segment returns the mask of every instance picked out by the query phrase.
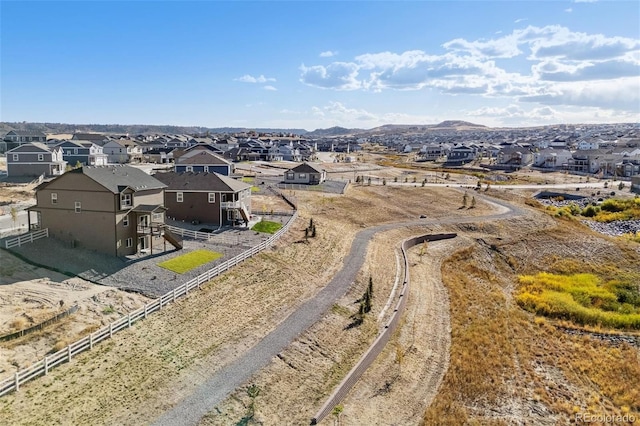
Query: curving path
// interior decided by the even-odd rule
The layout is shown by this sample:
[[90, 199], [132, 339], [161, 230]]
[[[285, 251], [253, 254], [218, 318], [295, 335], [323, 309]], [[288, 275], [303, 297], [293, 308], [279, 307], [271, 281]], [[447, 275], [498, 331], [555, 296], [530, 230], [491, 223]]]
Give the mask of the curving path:
[[345, 258], [343, 267], [328, 284], [312, 298], [304, 303], [258, 343], [233, 362], [214, 372], [208, 380], [193, 390], [192, 394], [186, 397], [174, 407], [160, 416], [153, 424], [157, 426], [195, 425], [218, 404], [225, 400], [233, 391], [247, 381], [257, 372], [271, 362], [272, 358], [282, 351], [307, 329], [322, 318], [335, 301], [345, 294], [355, 279], [365, 260], [368, 243], [374, 234], [396, 228], [419, 225], [472, 223], [511, 218], [523, 214], [523, 210], [500, 200], [491, 200], [480, 194], [475, 195], [498, 208], [499, 213], [491, 215], [462, 218], [448, 218], [436, 220], [424, 219], [382, 225], [365, 229], [356, 234], [349, 253]]

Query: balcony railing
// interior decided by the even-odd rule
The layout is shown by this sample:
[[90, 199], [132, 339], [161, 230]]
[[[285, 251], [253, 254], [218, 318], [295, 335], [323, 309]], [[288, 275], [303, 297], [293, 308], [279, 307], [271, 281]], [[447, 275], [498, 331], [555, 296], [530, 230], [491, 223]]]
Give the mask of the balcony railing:
[[241, 208], [241, 202], [239, 201], [228, 201], [226, 202], [221, 202], [221, 206], [222, 208], [231, 209], [237, 209]]

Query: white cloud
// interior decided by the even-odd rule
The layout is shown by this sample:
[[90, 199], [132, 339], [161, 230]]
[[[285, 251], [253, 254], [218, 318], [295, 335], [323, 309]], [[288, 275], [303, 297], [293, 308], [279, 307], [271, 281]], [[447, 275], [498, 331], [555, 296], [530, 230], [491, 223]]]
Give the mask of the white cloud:
[[274, 82], [277, 80], [274, 78], [268, 78], [263, 75], [257, 76], [259, 77], [254, 77], [252, 76], [247, 74], [242, 76], [238, 78], [235, 78], [234, 81], [236, 81], [248, 83], [259, 83]]
[[[542, 27], [531, 26], [489, 39], [476, 40], [454, 39], [443, 44], [444, 53], [433, 54], [420, 50], [412, 50], [398, 53], [390, 51], [360, 54], [347, 62], [334, 62], [327, 65], [301, 66], [301, 82], [314, 87], [337, 90], [363, 90], [377, 92], [388, 90], [413, 90], [432, 89], [439, 93], [451, 95], [465, 94], [495, 98], [511, 99], [516, 102], [537, 102], [544, 108], [553, 105], [572, 105], [578, 107], [601, 107], [637, 113], [640, 93], [640, 40], [576, 32], [558, 24]], [[507, 71], [510, 62], [519, 60], [518, 72]], [[526, 60], [531, 64], [528, 70], [520, 65]]]
[[335, 62], [327, 66], [317, 66], [307, 67], [303, 64], [300, 68], [302, 72], [301, 81], [307, 85], [323, 88], [329, 88], [337, 90], [354, 90], [359, 88], [363, 85], [357, 80], [358, 72], [358, 65], [351, 63]]
[[263, 87], [264, 90], [273, 91], [277, 91], [277, 87], [276, 89], [275, 87], [270, 85], [267, 85]]
[[568, 8], [564, 10], [565, 12], [569, 13], [573, 12], [573, 9], [572, 8]]
[[324, 51], [319, 54], [320, 57], [332, 57], [337, 55], [339, 53], [336, 51]]
[[513, 22], [515, 23], [516, 23], [516, 24], [527, 20], [527, 18], [521, 18], [517, 19]]

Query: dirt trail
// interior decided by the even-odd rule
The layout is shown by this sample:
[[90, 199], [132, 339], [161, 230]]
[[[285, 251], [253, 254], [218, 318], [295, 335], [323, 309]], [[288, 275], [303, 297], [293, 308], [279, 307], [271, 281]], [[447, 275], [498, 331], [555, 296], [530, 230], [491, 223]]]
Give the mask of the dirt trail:
[[[383, 352], [363, 376], [342, 404], [344, 410], [339, 421], [342, 425], [385, 424], [419, 424], [426, 409], [436, 395], [449, 363], [449, 350], [451, 343], [451, 330], [448, 293], [442, 282], [441, 271], [442, 262], [455, 251], [469, 244], [465, 238], [459, 237], [453, 240], [430, 242], [425, 253], [420, 255], [420, 245], [409, 251], [411, 285], [406, 310], [400, 327]], [[335, 418], [328, 418], [320, 424], [329, 425]], [[379, 381], [382, 376], [386, 381]]]

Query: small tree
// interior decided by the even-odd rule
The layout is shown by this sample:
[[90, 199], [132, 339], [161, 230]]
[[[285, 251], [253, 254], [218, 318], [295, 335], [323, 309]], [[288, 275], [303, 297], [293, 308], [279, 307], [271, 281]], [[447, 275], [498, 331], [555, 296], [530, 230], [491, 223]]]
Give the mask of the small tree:
[[368, 178], [367, 182], [370, 187], [371, 184], [371, 177], [368, 177]]
[[463, 196], [463, 207], [465, 207], [466, 209], [468, 202], [468, 194], [465, 192]]
[[621, 181], [618, 186], [618, 188], [619, 190], [623, 190], [625, 186], [624, 182]]
[[340, 425], [340, 417], [344, 409], [345, 408], [341, 405], [337, 405], [333, 408], [332, 413], [336, 418], [335, 423], [335, 424]]
[[252, 418], [254, 416], [255, 412], [255, 401], [256, 397], [260, 394], [260, 389], [257, 385], [253, 384], [247, 388], [247, 395], [251, 398], [251, 402], [249, 406], [249, 413], [248, 417]]
[[469, 208], [475, 208], [476, 206], [476, 201], [475, 196], [473, 196], [471, 202], [471, 207]]
[[416, 183], [417, 182], [417, 178], [415, 175], [413, 178], [413, 183]]
[[14, 228], [16, 227], [18, 216], [18, 211], [13, 205], [10, 210], [10, 213]]
[[398, 180], [397, 176], [395, 177], [394, 178], [394, 182], [398, 182]]
[[382, 185], [385, 186], [386, 186], [387, 182], [386, 183], [386, 178], [383, 178]]

